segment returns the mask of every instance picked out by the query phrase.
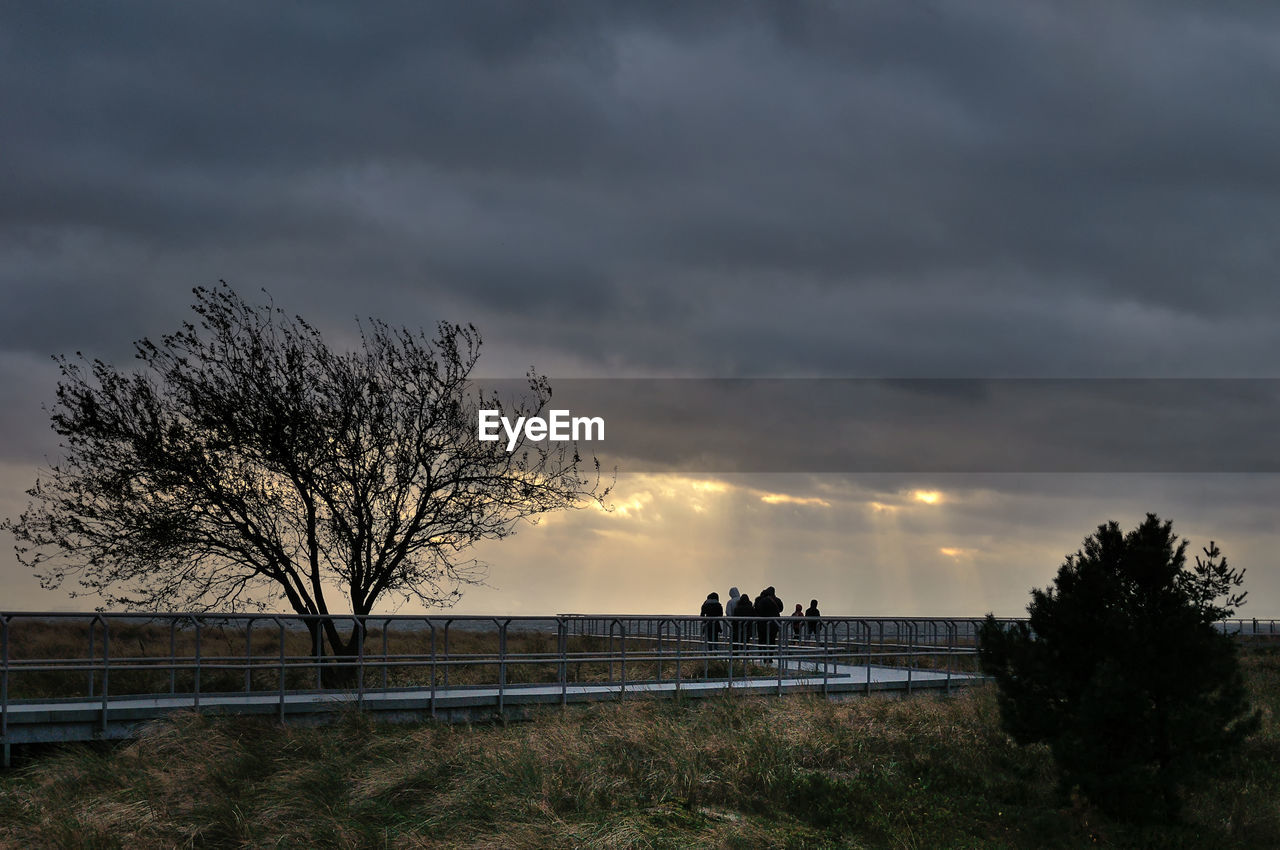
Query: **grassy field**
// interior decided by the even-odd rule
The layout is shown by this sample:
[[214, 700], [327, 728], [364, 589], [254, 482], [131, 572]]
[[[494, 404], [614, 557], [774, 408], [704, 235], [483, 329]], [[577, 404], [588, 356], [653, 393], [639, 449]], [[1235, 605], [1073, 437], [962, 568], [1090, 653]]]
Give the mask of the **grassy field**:
[[1193, 782], [1184, 823], [1138, 828], [1108, 820], [1079, 800], [1060, 798], [1045, 750], [1017, 748], [1000, 732], [993, 693], [981, 689], [950, 698], [864, 699], [833, 703], [816, 698], [723, 698], [682, 702], [631, 702], [549, 710], [528, 724], [380, 726], [352, 713], [332, 727], [284, 729], [269, 722], [182, 716], [131, 743], [110, 747], [73, 746], [41, 753], [0, 779], [0, 847], [685, 847], [900, 847], [904, 848], [1267, 847], [1280, 835], [1280, 650], [1255, 646], [1244, 657], [1254, 698], [1265, 714], [1262, 730], [1208, 779]]

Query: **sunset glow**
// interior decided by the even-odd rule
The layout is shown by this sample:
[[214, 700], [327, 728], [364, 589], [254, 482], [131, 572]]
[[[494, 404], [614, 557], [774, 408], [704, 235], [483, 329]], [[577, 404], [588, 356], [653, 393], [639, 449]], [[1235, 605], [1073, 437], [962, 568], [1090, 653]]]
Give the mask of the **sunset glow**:
[[830, 507], [830, 503], [824, 499], [817, 497], [798, 497], [786, 494], [771, 493], [760, 496], [761, 501], [771, 505], [784, 504], [805, 505], [809, 506]]

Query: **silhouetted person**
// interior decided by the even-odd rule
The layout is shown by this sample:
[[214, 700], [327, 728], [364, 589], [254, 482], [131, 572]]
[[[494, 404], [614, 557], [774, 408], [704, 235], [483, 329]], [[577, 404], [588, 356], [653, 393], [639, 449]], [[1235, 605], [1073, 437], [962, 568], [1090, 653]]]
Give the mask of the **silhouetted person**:
[[723, 610], [717, 593], [712, 591], [702, 605], [700, 615], [706, 619], [704, 623], [704, 631], [707, 641], [714, 644], [718, 639], [721, 627], [719, 619], [723, 616]]
[[730, 588], [728, 601], [724, 605], [724, 614], [727, 618], [736, 615], [734, 610], [741, 595], [738, 588], [735, 586]]
[[755, 613], [758, 619], [757, 631], [759, 641], [763, 644], [777, 644], [779, 636], [779, 625], [776, 618], [780, 617], [784, 609], [783, 604], [780, 599], [776, 596], [774, 587], [770, 586], [764, 589], [757, 598], [754, 607]]
[[731, 626], [734, 644], [741, 650], [751, 635], [753, 622], [750, 618], [754, 613], [753, 601], [745, 594], [741, 594], [734, 609], [734, 618]]
[[817, 636], [820, 626], [820, 613], [817, 600], [813, 599], [810, 604], [810, 606], [805, 612], [805, 616], [808, 622], [808, 627], [811, 638], [817, 641]]
[[753, 604], [753, 612], [754, 618], [749, 629], [749, 638], [760, 644], [764, 644], [767, 639], [767, 617], [772, 613], [772, 605], [766, 598], [762, 589], [757, 595]]
[[803, 609], [801, 605], [797, 603], [794, 610], [791, 615], [792, 635], [793, 639], [798, 641], [802, 636], [802, 628], [804, 616]]
[[771, 620], [776, 614], [773, 599], [769, 594], [768, 588], [760, 591], [755, 600], [753, 607], [756, 619], [754, 629], [757, 642], [763, 646], [769, 643]]

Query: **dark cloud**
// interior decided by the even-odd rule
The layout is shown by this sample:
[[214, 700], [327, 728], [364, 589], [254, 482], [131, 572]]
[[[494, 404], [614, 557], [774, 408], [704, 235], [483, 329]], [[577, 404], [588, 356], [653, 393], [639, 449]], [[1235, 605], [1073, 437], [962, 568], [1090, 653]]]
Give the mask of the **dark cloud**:
[[[552, 408], [560, 408], [562, 418], [597, 416], [604, 421], [604, 442], [595, 434], [581, 447], [622, 471], [870, 473], [1280, 473], [1280, 457], [1271, 437], [1280, 427], [1280, 381], [1251, 379], [1147, 380], [1120, 379], [1054, 380], [696, 379], [619, 380], [587, 379], [555, 382]], [[524, 387], [513, 381], [497, 385], [503, 398], [519, 398]]]
[[1280, 70], [1271, 46], [1280, 27], [1275, 12], [1247, 5], [1149, 4], [1065, 10], [1048, 3], [743, 4], [730, 17], [708, 5], [578, 3], [541, 5], [383, 6], [376, 16], [331, 3], [293, 11], [240, 3], [199, 8], [135, 2], [98, 10], [46, 4], [13, 10], [0, 33], [4, 160], [0, 164], [0, 330], [7, 351], [127, 353], [129, 340], [170, 330], [185, 316], [189, 287], [225, 277], [249, 292], [266, 285], [281, 304], [342, 335], [355, 315], [371, 313], [427, 326], [444, 317], [478, 322], [499, 357], [487, 370], [522, 369], [531, 352], [578, 373], [703, 375], [1028, 376], [1274, 375], [1280, 354], [1274, 334], [1280, 119], [1268, 100]]
[[[1168, 341], [1197, 320], [1216, 333], [1274, 315], [1280, 120], [1268, 99], [1280, 73], [1272, 48], [1277, 16], [1252, 7], [1137, 5], [1066, 10], [1047, 3], [878, 4], [746, 4], [729, 17], [701, 4], [568, 3], [517, 9], [480, 2], [459, 7], [383, 6], [376, 15], [329, 3], [291, 11], [240, 3], [200, 9], [142, 2], [95, 10], [46, 4], [13, 11], [4, 29], [4, 195], [0, 207], [8, 347], [109, 345], [111, 321], [87, 341], [77, 320], [39, 321], [89, 282], [156, 295], [222, 276], [264, 281], [314, 319], [341, 321], [365, 301], [394, 306], [408, 289], [429, 302], [418, 319], [429, 325], [431, 302], [450, 301], [523, 344], [560, 337], [580, 360], [648, 370], [685, 373], [1026, 374], [1273, 373], [1278, 351], [1263, 329], [1246, 328], [1247, 350], [1180, 351]], [[75, 246], [97, 241], [118, 255], [103, 262]], [[335, 300], [311, 294], [347, 288], [369, 295]], [[178, 300], [165, 294], [158, 321], [178, 315]], [[88, 299], [99, 319], [126, 313]]]
[[[132, 339], [168, 333], [190, 316], [190, 288], [225, 278], [247, 295], [264, 286], [284, 309], [304, 315], [338, 345], [351, 343], [357, 315], [430, 328], [439, 319], [476, 322], [485, 336], [484, 375], [521, 375], [531, 362], [554, 376], [978, 378], [1274, 378], [1280, 370], [1280, 114], [1271, 101], [1280, 84], [1280, 12], [1255, 3], [1151, 2], [1129, 4], [826, 2], [716, 4], [577, 2], [550, 3], [380, 4], [376, 11], [344, 4], [27, 4], [7, 9], [0, 31], [0, 241], [0, 458], [28, 463], [47, 452], [48, 355], [79, 350], [128, 366]], [[764, 467], [729, 463], [772, 433], [776, 450], [801, 407], [760, 416], [752, 433], [721, 432], [702, 461], [671, 452], [714, 428], [696, 405], [665, 403], [634, 416], [644, 463], [724, 469], [844, 469], [819, 438], [800, 440]], [[1112, 411], [1177, 440], [1217, 433], [1208, 468], [1268, 469], [1269, 407], [1217, 383], [1212, 406], [1135, 394]], [[911, 428], [911, 411], [941, 405], [959, 417], [951, 457], [983, 458], [992, 411], [1005, 410], [989, 396], [932, 398], [912, 384], [855, 436], [890, 453]], [[1057, 392], [1006, 421], [1008, 451], [1028, 451], [1027, 430], [1077, 422], [1069, 392]], [[1180, 488], [1182, 502], [1241, 506], [1240, 521], [1259, 531], [1272, 494], [1256, 481], [1244, 490]], [[1002, 493], [1019, 487], [1006, 476], [991, 486]], [[1103, 503], [1091, 490], [1072, 504]]]

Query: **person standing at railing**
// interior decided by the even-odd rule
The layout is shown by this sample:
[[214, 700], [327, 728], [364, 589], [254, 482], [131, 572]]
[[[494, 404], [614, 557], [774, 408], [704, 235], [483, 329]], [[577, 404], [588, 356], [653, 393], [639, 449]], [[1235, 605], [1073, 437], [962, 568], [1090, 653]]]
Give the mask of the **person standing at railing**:
[[723, 615], [723, 611], [717, 592], [711, 592], [701, 607], [700, 616], [704, 618], [703, 629], [707, 642], [713, 646], [718, 642], [721, 628], [720, 619]]
[[805, 612], [805, 617], [808, 622], [808, 628], [810, 636], [816, 642], [820, 626], [820, 619], [821, 615], [818, 606], [818, 601], [813, 598], [809, 607]]
[[774, 603], [775, 613], [775, 619], [771, 621], [771, 626], [770, 633], [771, 643], [777, 644], [781, 644], [781, 635], [784, 625], [779, 618], [784, 617], [785, 606], [772, 587], [770, 587], [769, 591]]
[[[727, 618], [732, 618], [736, 616], [737, 605], [742, 597], [738, 588], [735, 586], [730, 588], [728, 601], [724, 605], [724, 616]], [[739, 642], [737, 624], [731, 619], [725, 628], [728, 635], [728, 639], [733, 643]]]
[[758, 595], [754, 604], [754, 611], [756, 618], [756, 636], [759, 643], [766, 646], [777, 642], [778, 628], [776, 619], [782, 612], [781, 602], [774, 593], [772, 586], [761, 591]]
[[790, 616], [793, 639], [798, 642], [802, 637], [804, 622], [804, 613], [801, 605], [797, 603], [793, 612]]
[[757, 595], [753, 604], [753, 619], [747, 630], [748, 640], [763, 645], [767, 640], [767, 619], [772, 613], [772, 605], [766, 598], [765, 593], [762, 589]]
[[754, 615], [754, 608], [751, 598], [745, 594], [741, 594], [738, 598], [737, 603], [734, 607], [733, 619], [731, 626], [733, 643], [737, 648], [742, 649], [751, 636], [753, 621], [749, 618]]

